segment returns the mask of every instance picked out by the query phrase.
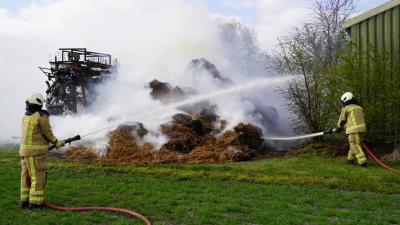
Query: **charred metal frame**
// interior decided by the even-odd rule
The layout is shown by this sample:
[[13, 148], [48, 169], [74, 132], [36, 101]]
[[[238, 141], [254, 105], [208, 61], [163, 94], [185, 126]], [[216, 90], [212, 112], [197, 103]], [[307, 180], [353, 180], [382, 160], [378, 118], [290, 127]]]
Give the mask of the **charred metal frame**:
[[117, 60], [112, 61], [111, 55], [102, 53], [87, 51], [86, 48], [59, 48], [60, 52], [54, 57], [54, 61], [50, 60], [50, 68], [40, 67], [39, 68], [47, 77], [46, 105], [50, 113], [55, 114], [71, 114], [80, 112], [94, 100], [96, 94], [95, 91], [94, 86], [108, 77], [116, 70]]

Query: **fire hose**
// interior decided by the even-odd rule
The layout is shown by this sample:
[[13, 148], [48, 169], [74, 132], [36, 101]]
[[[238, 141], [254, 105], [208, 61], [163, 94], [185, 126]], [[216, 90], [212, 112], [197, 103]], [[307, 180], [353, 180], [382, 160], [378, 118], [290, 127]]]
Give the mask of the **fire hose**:
[[362, 145], [367, 152], [369, 156], [370, 156], [372, 160], [378, 164], [383, 168], [391, 172], [397, 172], [399, 171], [385, 164], [377, 158], [369, 148], [363, 141], [362, 144]]
[[136, 212], [127, 209], [108, 207], [64, 207], [51, 204], [47, 202], [45, 202], [44, 205], [49, 208], [59, 211], [94, 211], [92, 210], [101, 211], [105, 211], [120, 212], [125, 213], [138, 218], [144, 221], [146, 225], [151, 225], [151, 223], [147, 218], [140, 214]]
[[[59, 211], [104, 211], [119, 212], [131, 215], [140, 219], [143, 220], [146, 225], [151, 225], [151, 222], [144, 216], [138, 213], [131, 210], [119, 208], [109, 207], [66, 207], [54, 205], [44, 201], [44, 205], [49, 208]], [[74, 141], [80, 140], [82, 136], [78, 135], [77, 136], [64, 140], [64, 144], [69, 144]], [[49, 151], [57, 147], [53, 145], [49, 147]]]
[[[306, 135], [290, 137], [261, 137], [266, 140], [279, 141], [285, 141], [294, 140], [305, 139], [320, 136], [333, 133], [331, 132], [333, 131], [328, 131], [324, 132], [320, 132]], [[390, 172], [397, 172], [399, 171], [393, 168], [392, 168], [384, 163], [378, 159], [364, 142], [362, 142], [363, 149], [364, 148], [367, 152], [369, 156], [370, 156], [372, 160], [383, 168], [389, 171]]]

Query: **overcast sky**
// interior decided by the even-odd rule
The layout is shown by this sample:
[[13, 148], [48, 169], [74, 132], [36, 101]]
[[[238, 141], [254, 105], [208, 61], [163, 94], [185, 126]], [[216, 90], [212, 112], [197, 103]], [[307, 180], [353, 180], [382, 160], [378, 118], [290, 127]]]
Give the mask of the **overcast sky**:
[[[299, 22], [307, 19], [310, 15], [310, 8], [313, 0], [225, 0], [185, 0], [189, 3], [193, 2], [203, 4], [210, 12], [220, 16], [237, 18], [246, 24], [254, 27], [259, 35], [259, 40], [261, 47], [267, 50], [273, 49], [276, 45], [278, 36], [284, 35], [291, 27], [296, 26]], [[0, 14], [6, 14], [17, 17], [25, 8], [30, 8], [33, 4], [41, 6], [58, 0], [0, 0]], [[357, 9], [355, 14], [361, 13], [376, 7], [391, 0], [359, 0], [357, 4]]]
[[[246, 22], [253, 23], [257, 21], [257, 17], [255, 11], [255, 4], [253, 4], [259, 0], [200, 0], [206, 4], [208, 8], [218, 14], [230, 16], [235, 16], [243, 18]], [[33, 2], [40, 3], [44, 3], [49, 2], [55, 0], [0, 0], [0, 8], [4, 8], [11, 12], [16, 12], [22, 8], [27, 7]], [[388, 2], [391, 0], [362, 0], [358, 5], [358, 11], [365, 11], [375, 7], [386, 2]], [[289, 2], [296, 2], [303, 3], [302, 5], [304, 6], [304, 0], [281, 1], [271, 0], [261, 0], [264, 2], [280, 2], [275, 4], [277, 4], [281, 6], [282, 11], [288, 8], [293, 8], [293, 6], [286, 4]]]

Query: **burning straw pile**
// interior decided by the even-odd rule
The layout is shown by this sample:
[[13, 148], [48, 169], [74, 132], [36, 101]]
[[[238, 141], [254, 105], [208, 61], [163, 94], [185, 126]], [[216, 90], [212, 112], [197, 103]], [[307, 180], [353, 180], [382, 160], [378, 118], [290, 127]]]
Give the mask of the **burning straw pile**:
[[73, 161], [82, 162], [89, 162], [94, 161], [98, 159], [98, 156], [96, 152], [96, 149], [90, 147], [86, 147], [86, 146], [81, 145], [79, 146], [75, 146], [69, 147], [65, 153], [64, 154], [65, 157]]
[[[115, 163], [149, 164], [152, 163], [213, 163], [232, 162], [248, 160], [254, 158], [262, 146], [261, 131], [253, 125], [240, 123], [232, 129], [223, 132], [227, 122], [219, 117], [215, 112], [215, 107], [203, 102], [195, 106], [187, 107], [181, 109], [184, 113], [175, 114], [170, 122], [160, 126], [160, 132], [169, 139], [158, 150], [150, 143], [145, 142], [143, 137], [149, 132], [140, 123], [128, 124], [122, 125], [108, 135], [108, 155], [100, 160]], [[178, 95], [180, 98], [184, 94], [179, 87], [173, 88], [168, 84], [154, 80], [149, 84], [153, 89], [151, 95], [156, 99], [163, 99]], [[96, 159], [95, 150], [84, 146], [70, 147], [66, 152], [66, 156], [73, 160], [88, 161], [92, 161]]]
[[[100, 160], [115, 163], [150, 164], [151, 163], [213, 163], [232, 162], [248, 160], [255, 156], [262, 143], [261, 136], [259, 129], [250, 124], [239, 124], [233, 129], [227, 131], [218, 137], [211, 135], [211, 132], [206, 129], [201, 120], [194, 118], [184, 122], [180, 121], [174, 121], [168, 124], [162, 125], [162, 132], [171, 139], [159, 149], [155, 149], [151, 143], [143, 142], [143, 137], [137, 134], [141, 126], [136, 124], [134, 125], [122, 125], [109, 134], [108, 149], [108, 155]], [[84, 146], [78, 146], [76, 147], [70, 147], [65, 154], [67, 158], [76, 161], [83, 161], [87, 162], [96, 160], [97, 156], [94, 149]], [[176, 116], [180, 118], [184, 115], [178, 114]]]
[[114, 131], [110, 135], [108, 145], [108, 153], [107, 160], [112, 162], [123, 163], [135, 163], [144, 164], [152, 162], [153, 157], [151, 151], [155, 148], [149, 143], [144, 143], [140, 144], [138, 140], [142, 138], [147, 132], [141, 124], [135, 124], [133, 125], [123, 125], [119, 127]]

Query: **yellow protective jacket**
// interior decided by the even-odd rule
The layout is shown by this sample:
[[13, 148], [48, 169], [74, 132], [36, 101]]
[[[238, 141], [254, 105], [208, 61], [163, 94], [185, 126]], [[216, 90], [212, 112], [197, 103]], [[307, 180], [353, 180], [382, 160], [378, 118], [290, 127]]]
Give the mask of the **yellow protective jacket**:
[[21, 138], [19, 154], [24, 157], [29, 156], [35, 156], [45, 154], [48, 152], [49, 142], [55, 144], [57, 143], [57, 139], [53, 134], [49, 121], [49, 115], [45, 110], [41, 110], [29, 115], [24, 115], [22, 125]]
[[346, 134], [349, 134], [366, 132], [366, 126], [364, 116], [363, 109], [361, 106], [354, 104], [350, 104], [344, 107], [343, 106], [337, 125], [338, 129], [339, 128], [344, 126]]

